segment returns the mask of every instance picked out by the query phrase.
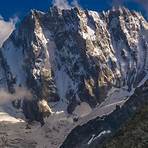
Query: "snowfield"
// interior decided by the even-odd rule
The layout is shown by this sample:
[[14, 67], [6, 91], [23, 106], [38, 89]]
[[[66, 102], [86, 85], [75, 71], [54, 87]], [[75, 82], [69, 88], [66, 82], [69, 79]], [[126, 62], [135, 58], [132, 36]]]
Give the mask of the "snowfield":
[[[4, 110], [2, 106], [0, 106], [0, 147], [3, 148], [13, 148], [11, 147], [20, 148], [57, 148], [66, 134], [62, 134], [67, 132], [65, 128], [69, 129], [69, 125], [71, 125], [73, 121], [69, 118], [65, 118], [65, 114], [62, 112], [58, 112], [51, 116], [47, 119], [45, 119], [46, 121], [46, 123], [42, 128], [39, 123], [35, 122], [31, 124], [33, 125], [28, 125], [23, 119], [14, 117], [11, 115], [5, 112], [5, 108]], [[17, 113], [14, 115], [16, 116], [21, 113], [17, 112], [14, 108], [13, 112]]]
[[[90, 108], [89, 104], [83, 102], [79, 105], [78, 105], [73, 113], [73, 115], [68, 115], [65, 111], [65, 110], [62, 111], [57, 105], [51, 106], [53, 104], [50, 104], [51, 107], [53, 111], [54, 111], [50, 117], [45, 119], [45, 124], [42, 128], [41, 125], [37, 122], [35, 122], [30, 125], [27, 124], [21, 110], [16, 110], [18, 109], [13, 108], [10, 102], [5, 102], [5, 104], [0, 104], [0, 147], [5, 148], [9, 148], [13, 147], [20, 148], [58, 148], [63, 142], [72, 129], [79, 125], [82, 125], [95, 118], [99, 116], [107, 115], [114, 111], [115, 110], [117, 105], [122, 106], [134, 92], [134, 89], [129, 92], [124, 88], [120, 89], [116, 88], [112, 88], [104, 102], [103, 102], [94, 109]], [[94, 140], [94, 136], [92, 134], [92, 137], [88, 143], [88, 145]], [[74, 118], [78, 118], [78, 121], [74, 122]], [[144, 80], [142, 80], [139, 85], [143, 84]], [[103, 132], [99, 136], [103, 134], [104, 134], [104, 130]]]
[[[79, 125], [81, 125], [98, 116], [101, 116], [106, 115], [112, 112], [116, 107], [116, 105], [123, 105], [123, 104], [127, 99], [128, 94], [124, 92], [119, 92], [119, 95], [116, 95], [116, 100], [112, 99], [113, 93], [110, 94], [104, 103], [103, 103], [93, 110], [91, 110], [91, 109], [87, 103], [82, 103], [78, 106], [74, 112], [74, 114], [70, 116], [63, 111], [58, 112], [58, 111], [53, 113], [50, 117], [45, 119], [45, 124], [42, 128], [39, 123], [35, 122], [30, 125], [27, 124], [27, 123], [24, 119], [23, 115], [20, 110], [17, 110], [12, 107], [10, 103], [0, 106], [0, 147], [4, 147], [12, 148], [10, 147], [25, 148], [57, 148], [60, 146], [68, 134], [69, 134], [72, 129]], [[78, 121], [74, 123], [73, 119], [78, 116]], [[119, 91], [114, 91], [117, 93]]]
[[[65, 10], [61, 11], [55, 7], [50, 9], [48, 13], [45, 14], [36, 10], [32, 10], [28, 17], [24, 21], [21, 25], [4, 44], [1, 49], [3, 57], [3, 63], [0, 59], [0, 88], [4, 89], [10, 86], [16, 88], [23, 87], [26, 89], [19, 89], [18, 94], [5, 96], [0, 90], [0, 148], [59, 148], [69, 133], [77, 126], [82, 125], [95, 118], [110, 114], [119, 106], [123, 105], [135, 91], [136, 87], [142, 86], [148, 78], [148, 50], [147, 32], [148, 26], [147, 21], [139, 14], [135, 12], [131, 12], [125, 8], [118, 10], [113, 10], [101, 13], [90, 11], [84, 11], [80, 9]], [[28, 124], [25, 119], [21, 109], [14, 109], [9, 101], [18, 98], [33, 98], [25, 95], [30, 95], [26, 88], [33, 91], [34, 95], [41, 100], [55, 100], [51, 103], [39, 101], [40, 110], [44, 109], [48, 110], [52, 109], [49, 117], [45, 119], [45, 125], [41, 127], [40, 123], [36, 122]], [[102, 131], [97, 135], [92, 135], [88, 142], [88, 146], [96, 139], [113, 132], [107, 129]], [[67, 113], [67, 109], [71, 103], [74, 108], [71, 115]], [[91, 104], [97, 104], [95, 108], [91, 108]], [[29, 112], [33, 106], [26, 110]], [[37, 93], [41, 91], [42, 96]], [[146, 35], [142, 32], [146, 30]], [[45, 87], [48, 91], [43, 91]], [[75, 107], [75, 101], [78, 102]], [[29, 80], [31, 84], [27, 84]], [[10, 82], [14, 80], [17, 82]]]

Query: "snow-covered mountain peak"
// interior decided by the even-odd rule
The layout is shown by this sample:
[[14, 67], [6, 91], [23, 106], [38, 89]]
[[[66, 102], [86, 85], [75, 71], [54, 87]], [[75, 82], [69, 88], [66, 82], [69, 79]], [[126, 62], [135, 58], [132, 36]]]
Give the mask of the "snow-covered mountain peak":
[[[13, 101], [13, 105], [17, 108], [22, 109], [25, 116], [30, 121], [35, 120], [40, 121], [43, 126], [44, 121], [43, 117], [49, 116], [48, 109], [52, 115], [47, 119], [47, 124], [38, 131], [33, 125], [29, 138], [27, 138], [28, 134], [26, 132], [26, 141], [19, 142], [24, 144], [31, 137], [35, 135], [33, 145], [44, 144], [49, 148], [49, 137], [51, 137], [50, 147], [57, 147], [70, 130], [76, 126], [81, 125], [90, 120], [95, 121], [97, 125], [101, 125], [99, 120], [94, 120], [98, 116], [102, 116], [110, 114], [116, 109], [118, 114], [119, 105], [123, 105], [134, 92], [136, 88], [144, 84], [148, 77], [148, 24], [141, 14], [123, 7], [114, 8], [105, 12], [99, 12], [81, 9], [81, 8], [60, 9], [57, 7], [51, 7], [47, 12], [43, 12], [35, 10], [31, 10], [29, 14], [25, 17], [3, 46], [0, 50], [0, 89], [4, 89], [11, 94], [10, 96], [16, 95], [16, 89], [21, 90], [29, 91], [31, 95], [32, 99], [26, 99], [27, 96], [21, 97], [19, 96], [17, 101]], [[96, 138], [106, 134], [110, 134], [112, 131], [108, 130], [98, 131], [96, 136], [90, 134], [88, 138], [88, 143]], [[23, 135], [26, 131], [25, 126], [25, 122], [18, 124], [24, 130], [19, 134]], [[15, 129], [17, 125], [13, 125], [15, 134], [19, 137], [18, 130]], [[3, 118], [12, 119], [8, 114], [4, 114]], [[130, 112], [133, 113], [132, 107], [126, 105]], [[10, 107], [6, 107], [9, 112], [13, 112]], [[11, 134], [8, 141], [11, 142]], [[46, 138], [41, 136], [46, 134]], [[12, 127], [11, 124], [6, 127]], [[40, 143], [41, 140], [45, 141]], [[22, 110], [16, 110], [19, 112]]]
[[74, 8], [62, 10], [56, 7], [51, 7], [47, 13], [35, 10], [32, 10], [24, 19], [10, 37], [4, 44], [1, 50], [3, 58], [6, 64], [4, 68], [10, 73], [12, 78], [6, 78], [9, 79], [16, 78], [11, 85], [12, 89], [15, 86], [25, 86], [39, 99], [45, 99], [49, 102], [57, 102], [55, 106], [56, 110], [67, 110], [70, 114], [74, 111], [76, 106], [84, 102], [86, 102], [92, 109], [106, 99], [112, 91], [120, 89], [128, 92], [132, 91], [146, 79], [147, 75], [148, 62], [147, 59], [148, 50], [147, 31], [148, 25], [146, 20], [138, 13], [123, 7], [113, 9], [106, 12], [100, 12], [85, 10], [80, 9], [82, 8]]

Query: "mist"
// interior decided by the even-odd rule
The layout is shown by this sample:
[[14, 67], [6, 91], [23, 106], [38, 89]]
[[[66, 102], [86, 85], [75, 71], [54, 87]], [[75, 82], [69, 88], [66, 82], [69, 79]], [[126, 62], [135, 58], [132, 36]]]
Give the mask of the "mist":
[[15, 28], [15, 25], [17, 21], [17, 18], [16, 17], [14, 18], [9, 19], [9, 21], [5, 21], [3, 17], [1, 15], [0, 17], [0, 47], [1, 47], [5, 40], [8, 38]]
[[67, 0], [53, 0], [52, 4], [53, 2], [53, 6], [56, 6], [60, 9], [70, 9], [71, 7], [68, 2]]
[[17, 87], [15, 89], [15, 93], [12, 94], [7, 91], [8, 90], [1, 89], [0, 92], [0, 105], [5, 104], [5, 103], [19, 99], [31, 99], [32, 97], [32, 95], [30, 91], [25, 88]]
[[80, 5], [79, 5], [77, 0], [73, 0], [70, 4], [67, 0], [53, 0], [52, 2], [53, 6], [57, 6], [58, 8], [62, 10], [65, 9], [71, 9], [73, 7], [80, 7]]

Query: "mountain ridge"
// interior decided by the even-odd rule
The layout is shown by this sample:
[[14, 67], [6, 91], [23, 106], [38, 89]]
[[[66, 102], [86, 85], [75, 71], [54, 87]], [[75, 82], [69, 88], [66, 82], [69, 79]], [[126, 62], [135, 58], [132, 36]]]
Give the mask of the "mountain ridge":
[[[60, 131], [63, 137], [66, 135], [75, 127], [79, 128], [80, 124], [85, 127], [92, 126], [88, 124], [93, 122], [94, 126], [98, 117], [99, 121], [106, 116], [108, 120], [112, 117], [111, 121], [116, 122], [113, 115], [117, 108], [117, 111], [120, 116], [119, 106], [125, 106], [123, 110], [128, 108], [131, 113], [135, 113], [135, 110], [130, 110], [130, 106], [126, 105], [126, 101], [132, 102], [133, 97], [139, 86], [141, 88], [148, 78], [148, 62], [147, 58], [148, 54], [148, 42], [147, 38], [148, 32], [148, 24], [141, 14], [134, 11], [131, 11], [123, 7], [117, 8], [104, 12], [100, 13], [93, 11], [83, 10], [79, 8], [74, 8], [67, 10], [61, 10], [56, 7], [51, 7], [47, 13], [35, 10], [32, 10], [19, 25], [17, 29], [11, 34], [0, 50], [0, 63], [1, 67], [0, 72], [0, 79], [1, 80], [0, 88], [4, 88], [13, 94], [18, 87], [28, 89], [31, 93], [33, 98], [22, 97], [16, 98], [19, 100], [13, 101], [13, 105], [24, 110], [23, 112], [29, 121], [39, 120], [43, 126], [44, 122], [43, 118], [45, 114], [39, 110], [38, 102], [44, 102], [43, 106], [48, 105], [52, 108], [53, 112], [50, 118], [59, 117], [59, 122], [55, 118], [53, 122], [57, 121], [61, 128]], [[89, 139], [91, 137], [83, 137], [84, 141]], [[127, 119], [126, 112], [121, 112]], [[67, 124], [67, 128], [63, 126]], [[107, 134], [111, 134], [108, 130]], [[55, 145], [59, 144], [59, 140]], [[99, 134], [104, 134], [104, 132]]]
[[[20, 25], [18, 29], [14, 31], [10, 37], [6, 42], [1, 49], [3, 55], [6, 60], [12, 74], [16, 81], [13, 85], [19, 85], [28, 87], [39, 98], [54, 101], [63, 100], [64, 104], [70, 103], [71, 104], [69, 112], [72, 113], [76, 105], [83, 101], [88, 103], [91, 107], [95, 107], [97, 103], [101, 103], [105, 99], [106, 95], [111, 88], [114, 87], [118, 88], [123, 87], [129, 91], [137, 85], [147, 73], [147, 62], [146, 58], [147, 52], [146, 47], [147, 49], [146, 36], [140, 33], [144, 31], [147, 24], [143, 17], [134, 11], [130, 11], [125, 8], [113, 9], [109, 11], [101, 13], [100, 14], [94, 11], [87, 11], [76, 8], [69, 10], [61, 10], [56, 7], [52, 7], [47, 13], [40, 12], [33, 9]], [[16, 59], [13, 59], [13, 54], [16, 54]], [[135, 46], [142, 46], [143, 52], [140, 48]], [[143, 60], [141, 63], [141, 58], [143, 55]], [[131, 28], [133, 32], [129, 32]], [[83, 98], [87, 95], [87, 99]], [[136, 73], [133, 78], [133, 73]], [[132, 69], [129, 72], [128, 69]]]

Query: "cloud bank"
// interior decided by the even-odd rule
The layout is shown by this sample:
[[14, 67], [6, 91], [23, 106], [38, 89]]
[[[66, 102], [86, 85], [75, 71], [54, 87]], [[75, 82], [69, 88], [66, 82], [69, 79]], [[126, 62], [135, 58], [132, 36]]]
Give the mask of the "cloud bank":
[[81, 8], [81, 7], [77, 0], [73, 0], [71, 3], [72, 6]]
[[56, 6], [61, 9], [70, 9], [71, 7], [68, 2], [67, 0], [53, 0], [52, 4], [54, 5], [52, 6]]
[[53, 0], [52, 2], [53, 6], [57, 6], [58, 8], [63, 10], [64, 9], [70, 9], [74, 6], [75, 7], [80, 7], [80, 5], [79, 5], [77, 0], [73, 0], [70, 4], [67, 0]]
[[16, 25], [17, 18], [9, 19], [9, 21], [5, 21], [3, 17], [1, 15], [0, 18], [0, 48], [4, 42], [9, 36], [15, 28], [15, 23]]
[[0, 105], [4, 104], [10, 101], [13, 101], [19, 99], [31, 99], [32, 97], [32, 95], [30, 91], [25, 88], [17, 87], [15, 89], [15, 93], [12, 94], [7, 91], [3, 89], [0, 90]]

